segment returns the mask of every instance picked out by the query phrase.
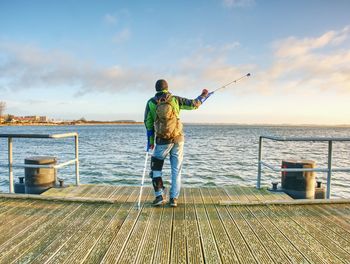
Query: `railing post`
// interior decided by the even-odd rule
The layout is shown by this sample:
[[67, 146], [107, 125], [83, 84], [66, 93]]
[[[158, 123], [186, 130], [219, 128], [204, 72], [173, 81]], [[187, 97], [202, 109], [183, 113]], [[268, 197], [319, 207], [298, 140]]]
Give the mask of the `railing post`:
[[327, 182], [327, 189], [326, 198], [329, 199], [330, 199], [331, 185], [332, 167], [332, 140], [328, 141], [328, 165]]
[[80, 183], [79, 174], [79, 148], [78, 135], [75, 135], [75, 160], [76, 158], [75, 165], [76, 182], [77, 187]]
[[14, 193], [14, 189], [13, 172], [13, 166], [12, 168], [13, 162], [12, 145], [12, 137], [9, 137], [8, 140], [8, 157], [9, 175], [9, 193]]
[[261, 180], [262, 166], [261, 162], [262, 158], [262, 136], [259, 137], [259, 142], [258, 159], [258, 170], [257, 181], [256, 188], [259, 189], [260, 189], [261, 185]]

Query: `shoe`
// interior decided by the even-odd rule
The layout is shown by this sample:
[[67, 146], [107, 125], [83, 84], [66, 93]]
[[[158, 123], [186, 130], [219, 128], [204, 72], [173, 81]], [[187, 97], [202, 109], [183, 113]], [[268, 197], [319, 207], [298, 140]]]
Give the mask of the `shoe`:
[[177, 199], [175, 198], [170, 198], [170, 206], [173, 207], [177, 207], [178, 203], [177, 205]]
[[159, 197], [158, 195], [152, 203], [154, 206], [159, 206], [163, 204], [164, 204], [165, 200], [163, 196], [164, 195], [159, 195]]

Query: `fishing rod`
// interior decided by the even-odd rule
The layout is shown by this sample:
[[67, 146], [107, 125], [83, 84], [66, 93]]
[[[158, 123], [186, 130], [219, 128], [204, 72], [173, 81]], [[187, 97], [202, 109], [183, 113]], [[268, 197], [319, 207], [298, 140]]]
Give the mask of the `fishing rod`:
[[245, 75], [241, 76], [241, 77], [226, 84], [216, 89], [212, 92], [210, 93], [215, 93], [217, 91], [225, 88], [230, 85], [234, 83], [236, 83], [244, 78], [252, 76], [250, 75], [252, 74], [248, 73]]
[[202, 102], [203, 103], [213, 94], [219, 90], [223, 89], [230, 85], [234, 83], [236, 83], [244, 78], [247, 78], [251, 76], [251, 75], [252, 74], [248, 73], [244, 75], [239, 78], [232, 81], [218, 88], [211, 92], [209, 92], [207, 96]]

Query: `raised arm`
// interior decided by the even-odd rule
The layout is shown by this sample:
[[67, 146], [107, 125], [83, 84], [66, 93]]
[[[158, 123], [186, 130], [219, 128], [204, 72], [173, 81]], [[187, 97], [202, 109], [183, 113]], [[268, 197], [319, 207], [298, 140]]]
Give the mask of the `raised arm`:
[[178, 100], [180, 109], [189, 110], [193, 110], [197, 109], [207, 98], [208, 96], [208, 92], [205, 88], [200, 95], [195, 99], [189, 99], [181, 97], [176, 96], [177, 100]]

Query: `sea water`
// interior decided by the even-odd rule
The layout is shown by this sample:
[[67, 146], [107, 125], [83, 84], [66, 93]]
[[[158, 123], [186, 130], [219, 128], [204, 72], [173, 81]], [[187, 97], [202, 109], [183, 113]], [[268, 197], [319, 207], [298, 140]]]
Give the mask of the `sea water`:
[[[274, 126], [217, 125], [195, 125], [185, 124], [185, 145], [182, 175], [182, 182], [184, 186], [223, 186], [232, 185], [255, 186], [257, 177], [258, 143], [260, 135], [308, 137], [350, 137], [350, 128], [336, 127]], [[143, 125], [90, 125], [88, 126], [20, 126], [0, 127], [0, 133], [24, 133], [51, 134], [71, 132], [79, 132], [79, 145], [80, 175], [81, 183], [139, 185], [142, 177], [145, 155], [146, 133]], [[274, 142], [266, 139], [263, 150], [263, 160], [275, 166], [280, 166], [282, 159], [307, 159], [316, 161], [317, 167], [327, 167], [328, 142]], [[35, 155], [50, 155], [58, 158], [60, 163], [74, 158], [74, 139], [28, 139], [14, 138], [13, 143], [13, 151], [14, 163], [23, 164], [24, 158]], [[332, 197], [350, 198], [350, 172], [348, 173], [332, 173]], [[350, 167], [350, 142], [334, 142], [333, 147], [333, 167]], [[262, 185], [270, 186], [272, 181], [280, 181], [280, 173], [264, 168], [262, 176]], [[74, 183], [75, 178], [73, 165], [58, 170], [58, 177], [64, 179], [66, 183]], [[0, 191], [8, 192], [8, 168], [0, 168]], [[0, 141], [0, 165], [7, 165], [7, 141], [3, 137]], [[163, 169], [165, 183], [169, 185], [170, 166], [167, 158]], [[24, 168], [14, 168], [14, 174], [15, 180], [24, 175]], [[317, 179], [326, 184], [327, 173], [317, 173]], [[146, 175], [146, 184], [150, 184], [150, 179]]]

